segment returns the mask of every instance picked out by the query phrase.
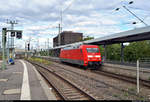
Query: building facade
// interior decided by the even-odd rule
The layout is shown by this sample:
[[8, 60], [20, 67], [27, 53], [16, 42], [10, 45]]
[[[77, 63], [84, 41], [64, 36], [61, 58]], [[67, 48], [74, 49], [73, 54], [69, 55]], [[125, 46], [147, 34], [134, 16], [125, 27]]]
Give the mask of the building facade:
[[[70, 31], [63, 31], [60, 35], [60, 39], [61, 37], [60, 41], [60, 45], [64, 45], [73, 43], [81, 41], [83, 38], [83, 33], [74, 32]], [[53, 37], [53, 47], [59, 46], [58, 43], [59, 45], [58, 41], [59, 39], [57, 35], [54, 39]]]

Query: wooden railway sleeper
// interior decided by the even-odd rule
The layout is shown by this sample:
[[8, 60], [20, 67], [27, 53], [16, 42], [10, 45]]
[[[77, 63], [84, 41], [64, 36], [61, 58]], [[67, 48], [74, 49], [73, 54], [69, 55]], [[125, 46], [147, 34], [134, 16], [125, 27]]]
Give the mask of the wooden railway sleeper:
[[83, 94], [77, 93], [69, 93], [65, 95], [72, 96], [77, 95], [81, 96]]
[[[76, 99], [76, 98], [81, 98], [82, 97], [82, 98], [85, 97], [83, 95], [81, 96], [81, 94], [79, 92], [78, 95], [76, 94], [74, 95], [71, 93], [76, 92], [69, 88], [64, 88], [66, 92], [69, 92], [70, 94], [68, 95], [66, 93], [63, 96], [64, 98], [69, 100], [69, 99], [71, 100], [75, 98]], [[57, 90], [59, 90], [59, 92], [61, 92], [61, 93], [65, 93], [63, 92], [64, 90], [61, 89], [60, 91], [57, 87]], [[75, 95], [77, 95], [77, 96], [75, 96]], [[56, 84], [56, 83], [55, 83]], [[67, 90], [67, 91], [66, 90]], [[80, 96], [79, 95], [80, 95]], [[72, 98], [73, 97], [73, 98]], [[75, 97], [76, 97], [76, 98]]]
[[76, 99], [80, 100], [80, 99], [85, 97], [82, 96], [72, 96], [68, 98], [71, 99]]
[[72, 93], [79, 93], [75, 91], [68, 91], [70, 92], [67, 91], [62, 92], [65, 94]]
[[[62, 95], [63, 98], [67, 100], [71, 98], [72, 99], [80, 98], [85, 99], [87, 100], [88, 99], [84, 96], [87, 95], [89, 99], [94, 100], [96, 99], [92, 97], [94, 96], [91, 96], [86, 93], [83, 93], [86, 95], [81, 94], [76, 96], [68, 97], [64, 95], [66, 94]], [[36, 63], [32, 63], [32, 64], [36, 64], [37, 66], [45, 69], [48, 70], [48, 69], [43, 66]], [[63, 92], [60, 87], [55, 90], [60, 91], [58, 92], [63, 94]], [[79, 89], [82, 93], [83, 91], [75, 86], [75, 89], [76, 87], [78, 91]], [[57, 76], [55, 72], [54, 75], [56, 75], [59, 79], [60, 77], [58, 74]], [[55, 89], [57, 85], [54, 85], [54, 82], [52, 86], [55, 86]], [[62, 79], [66, 82], [67, 82], [69, 81]], [[52, 71], [50, 70], [48, 71], [52, 73]], [[68, 88], [67, 87], [67, 90], [70, 91], [72, 90], [68, 90]], [[77, 90], [76, 94], [78, 92]], [[45, 74], [44, 76], [46, 77]], [[46, 79], [48, 80], [47, 77]], [[72, 92], [74, 92], [73, 90]], [[52, 79], [51, 78], [51, 80], [52, 80]], [[52, 84], [52, 83], [51, 82], [51, 84]], [[69, 84], [70, 84], [70, 83], [69, 82]], [[71, 85], [72, 85], [72, 84], [71, 83]]]
[[67, 91], [72, 91], [72, 89], [68, 88], [61, 88], [62, 90]]

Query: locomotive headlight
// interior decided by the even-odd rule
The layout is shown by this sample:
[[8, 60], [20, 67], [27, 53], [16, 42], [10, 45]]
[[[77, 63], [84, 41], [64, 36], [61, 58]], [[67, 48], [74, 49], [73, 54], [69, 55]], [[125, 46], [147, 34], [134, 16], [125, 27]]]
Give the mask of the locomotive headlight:
[[95, 57], [102, 57], [100, 55], [96, 55]]
[[88, 55], [88, 58], [93, 57], [92, 55]]

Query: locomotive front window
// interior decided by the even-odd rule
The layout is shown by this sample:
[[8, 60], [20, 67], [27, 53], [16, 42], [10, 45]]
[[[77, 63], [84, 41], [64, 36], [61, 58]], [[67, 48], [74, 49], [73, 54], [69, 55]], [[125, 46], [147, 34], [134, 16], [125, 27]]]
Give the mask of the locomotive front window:
[[99, 52], [98, 48], [86, 48], [87, 52], [91, 52], [94, 53]]

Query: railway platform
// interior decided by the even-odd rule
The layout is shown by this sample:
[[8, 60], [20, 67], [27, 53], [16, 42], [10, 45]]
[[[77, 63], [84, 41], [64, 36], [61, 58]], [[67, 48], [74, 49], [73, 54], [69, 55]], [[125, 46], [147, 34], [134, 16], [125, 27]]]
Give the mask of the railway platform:
[[[7, 68], [5, 70], [1, 70], [0, 68], [0, 100], [56, 100], [56, 98], [53, 92], [52, 93], [52, 88], [46, 84], [46, 83], [39, 73], [32, 64], [31, 64], [24, 60], [16, 60], [14, 65], [7, 65]], [[2, 63], [0, 60], [0, 64]]]

